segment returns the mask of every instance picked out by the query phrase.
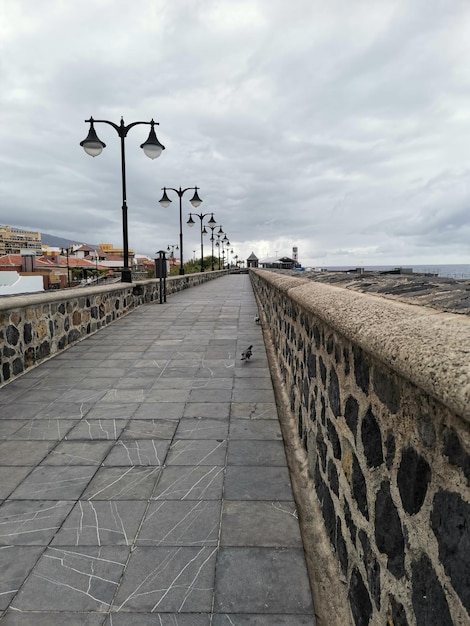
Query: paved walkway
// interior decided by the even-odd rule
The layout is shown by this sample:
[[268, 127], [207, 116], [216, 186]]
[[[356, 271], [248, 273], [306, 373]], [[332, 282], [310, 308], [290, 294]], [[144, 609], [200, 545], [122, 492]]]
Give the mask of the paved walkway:
[[[0, 625], [31, 626], [210, 626], [302, 626], [315, 624], [306, 567], [261, 330], [254, 320], [257, 310], [248, 275], [229, 275], [169, 297], [166, 304], [146, 305], [0, 389]], [[243, 350], [252, 343], [254, 353], [249, 363], [239, 359]]]

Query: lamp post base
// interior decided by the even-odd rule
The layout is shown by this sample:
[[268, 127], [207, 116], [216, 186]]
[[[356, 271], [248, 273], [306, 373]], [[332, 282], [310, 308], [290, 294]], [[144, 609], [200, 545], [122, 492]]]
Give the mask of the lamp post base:
[[131, 270], [127, 268], [126, 268], [121, 271], [121, 282], [130, 283], [132, 282], [132, 279]]

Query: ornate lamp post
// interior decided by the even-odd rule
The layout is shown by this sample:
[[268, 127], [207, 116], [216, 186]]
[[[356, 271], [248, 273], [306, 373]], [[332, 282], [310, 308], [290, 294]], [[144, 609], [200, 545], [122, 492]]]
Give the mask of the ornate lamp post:
[[[214, 225], [209, 225], [209, 226], [211, 230], [211, 235], [210, 239], [211, 243], [211, 271], [214, 271], [214, 244], [215, 240], [214, 233], [214, 229], [216, 228], [216, 224], [214, 222]], [[219, 264], [220, 266], [220, 261]]]
[[95, 120], [91, 117], [84, 122], [91, 124], [88, 135], [80, 144], [84, 149], [86, 153], [93, 157], [98, 156], [106, 146], [98, 137], [94, 128], [94, 123], [104, 123], [113, 127], [120, 137], [121, 151], [122, 204], [123, 251], [123, 259], [122, 282], [132, 282], [131, 271], [129, 267], [127, 203], [126, 186], [125, 159], [125, 139], [129, 130], [134, 126], [141, 124], [149, 124], [151, 127], [149, 135], [146, 141], [140, 145], [144, 152], [149, 158], [154, 159], [160, 156], [165, 147], [158, 140], [154, 128], [157, 124], [153, 119], [149, 122], [138, 121], [125, 125], [122, 117], [119, 125], [107, 120]]
[[70, 248], [62, 248], [61, 251], [61, 255], [66, 255], [67, 275], [67, 286], [70, 287], [70, 273], [69, 260], [69, 256]]
[[[199, 214], [195, 213], [193, 214], [200, 219], [200, 230], [201, 252], [201, 272], [205, 271], [204, 267], [203, 248], [203, 235], [207, 234], [205, 227], [203, 229], [203, 219], [210, 213], [203, 214], [204, 213]], [[213, 213], [211, 213], [211, 217], [208, 221], [208, 227], [216, 226], [216, 221], [214, 220]], [[190, 227], [194, 226], [195, 222], [192, 218], [192, 214], [191, 212], [187, 223]]]
[[180, 263], [179, 274], [184, 276], [183, 247], [182, 216], [182, 197], [187, 190], [194, 190], [194, 194], [190, 202], [194, 208], [198, 208], [202, 202], [197, 193], [198, 187], [191, 187], [183, 189], [180, 186], [179, 189], [163, 187], [163, 195], [159, 202], [166, 209], [172, 202], [167, 195], [167, 189], [174, 191], [179, 195], [179, 221], [180, 229], [179, 236], [180, 246], [179, 244], [180, 252]]

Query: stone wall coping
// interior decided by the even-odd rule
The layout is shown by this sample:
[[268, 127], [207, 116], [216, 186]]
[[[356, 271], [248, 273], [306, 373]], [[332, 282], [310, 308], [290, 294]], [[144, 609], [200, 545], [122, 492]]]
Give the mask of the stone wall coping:
[[58, 290], [52, 290], [45, 292], [31, 293], [15, 296], [0, 298], [0, 310], [12, 310], [32, 306], [36, 306], [53, 302], [58, 302], [67, 301], [72, 299], [94, 295], [98, 293], [109, 293], [129, 289], [144, 281], [139, 281], [139, 283], [115, 283], [107, 285], [100, 285]]
[[439, 401], [465, 419], [470, 422], [470, 319], [450, 313], [444, 313], [430, 308], [389, 300], [373, 294], [365, 294], [326, 284], [303, 279], [281, 276], [265, 270], [251, 270], [273, 286], [287, 294], [290, 299], [312, 312], [335, 330]]

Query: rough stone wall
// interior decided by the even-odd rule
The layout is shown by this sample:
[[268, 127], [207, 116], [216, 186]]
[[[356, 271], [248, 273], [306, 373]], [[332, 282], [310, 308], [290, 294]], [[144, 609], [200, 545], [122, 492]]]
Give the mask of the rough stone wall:
[[[25, 371], [128, 313], [138, 306], [155, 301], [160, 301], [159, 280], [148, 280], [131, 284], [125, 283], [19, 296], [0, 299], [0, 386], [4, 384]], [[167, 295], [194, 286], [221, 276], [226, 272], [207, 272], [167, 278]]]
[[[348, 295], [341, 289], [278, 276], [259, 270], [250, 272], [265, 325], [269, 330], [277, 361], [290, 403], [289, 412], [299, 440], [305, 451], [311, 485], [322, 511], [323, 523], [338, 570], [338, 581], [346, 586], [352, 625], [360, 626], [371, 624], [394, 626], [441, 626], [470, 624], [470, 439], [468, 393], [470, 389], [470, 325], [456, 316], [436, 319], [437, 313], [419, 315], [421, 307], [411, 307], [360, 294]], [[433, 345], [423, 346], [422, 341], [432, 341], [433, 333], [426, 339], [426, 324], [447, 327], [448, 341], [441, 334]], [[384, 347], [380, 334], [397, 334], [403, 342], [394, 348]], [[420, 384], [423, 372], [429, 372], [431, 393]], [[305, 546], [315, 545], [316, 536], [304, 537]], [[304, 534], [314, 533], [314, 527], [303, 527]], [[363, 319], [351, 319], [362, 311]], [[445, 363], [453, 358], [453, 370]], [[447, 387], [447, 396], [439, 392]]]

